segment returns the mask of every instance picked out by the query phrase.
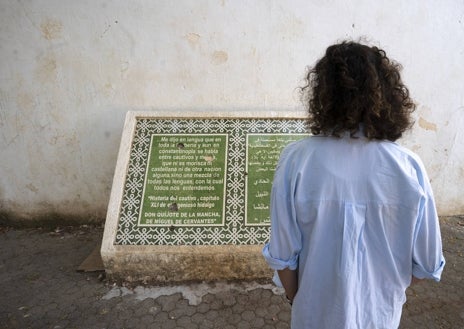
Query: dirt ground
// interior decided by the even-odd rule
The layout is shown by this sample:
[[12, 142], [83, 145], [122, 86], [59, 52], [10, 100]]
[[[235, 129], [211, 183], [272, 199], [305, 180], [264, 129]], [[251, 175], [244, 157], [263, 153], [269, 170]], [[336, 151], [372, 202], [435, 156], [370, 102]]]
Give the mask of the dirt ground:
[[[48, 229], [14, 229], [0, 226], [0, 328], [51, 328], [55, 329], [66, 328], [190, 328], [289, 328], [290, 308], [282, 295], [272, 289], [272, 285], [252, 283], [233, 283], [207, 284], [167, 287], [118, 285], [105, 279], [103, 272], [76, 272], [79, 266], [101, 241], [103, 233], [102, 227], [84, 225], [79, 227]], [[441, 282], [426, 281], [407, 289], [408, 300], [404, 306], [400, 328], [464, 329], [464, 217], [448, 217], [440, 219], [446, 263]], [[193, 304], [184, 295], [187, 290], [199, 300]]]

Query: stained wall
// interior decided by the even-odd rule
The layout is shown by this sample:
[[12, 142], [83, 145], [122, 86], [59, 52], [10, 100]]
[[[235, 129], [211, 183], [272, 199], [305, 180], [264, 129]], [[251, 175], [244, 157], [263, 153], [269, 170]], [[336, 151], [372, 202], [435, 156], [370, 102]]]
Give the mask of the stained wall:
[[440, 215], [464, 214], [464, 208], [464, 79], [464, 1], [370, 1], [366, 0], [298, 1], [205, 1], [182, 0], [176, 1], [119, 1], [85, 0], [79, 1], [36, 0], [32, 1], [1, 1], [0, 9], [0, 216], [18, 221], [58, 218], [62, 220], [104, 221], [125, 114], [128, 110], [151, 111], [164, 110], [201, 111], [249, 111], [293, 111], [301, 109], [297, 89], [301, 84], [306, 68], [322, 55], [327, 46], [341, 39], [363, 37], [372, 44], [380, 46], [404, 66], [403, 77], [418, 105], [414, 130], [399, 141], [421, 156], [429, 173]]

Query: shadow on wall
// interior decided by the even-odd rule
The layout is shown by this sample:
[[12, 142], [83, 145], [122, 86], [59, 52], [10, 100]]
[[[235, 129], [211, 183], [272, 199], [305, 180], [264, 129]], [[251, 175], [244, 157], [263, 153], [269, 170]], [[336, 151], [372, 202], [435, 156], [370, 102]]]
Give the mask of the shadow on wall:
[[53, 229], [52, 228], [67, 226], [77, 226], [86, 224], [89, 225], [103, 225], [106, 215], [97, 213], [81, 214], [80, 215], [60, 213], [53, 212], [37, 214], [27, 216], [18, 214], [12, 211], [0, 211], [0, 227], [27, 228], [35, 228], [40, 227]]

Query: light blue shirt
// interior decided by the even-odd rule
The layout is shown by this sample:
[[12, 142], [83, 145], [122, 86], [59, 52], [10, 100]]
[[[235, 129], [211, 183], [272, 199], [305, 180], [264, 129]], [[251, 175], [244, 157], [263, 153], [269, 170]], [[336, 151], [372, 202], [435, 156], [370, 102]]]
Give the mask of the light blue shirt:
[[276, 169], [271, 196], [271, 241], [263, 248], [263, 254], [270, 267], [275, 270], [298, 268], [299, 288], [292, 307], [292, 328], [342, 329], [398, 328], [403, 305], [406, 299], [405, 290], [410, 284], [412, 276], [439, 281], [445, 262], [442, 252], [440, 229], [432, 192], [426, 172], [418, 156], [395, 143], [386, 141], [370, 141], [364, 137], [352, 138], [347, 135], [341, 138], [313, 136], [288, 145], [283, 151]]

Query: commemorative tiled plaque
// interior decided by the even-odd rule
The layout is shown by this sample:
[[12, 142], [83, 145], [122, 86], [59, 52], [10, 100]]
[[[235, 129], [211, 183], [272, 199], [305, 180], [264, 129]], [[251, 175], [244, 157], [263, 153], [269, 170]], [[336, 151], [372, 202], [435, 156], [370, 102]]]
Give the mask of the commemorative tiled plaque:
[[[239, 254], [246, 258], [247, 245], [256, 254], [268, 239], [270, 231], [269, 204], [273, 175], [281, 151], [287, 144], [307, 136], [304, 116], [281, 113], [266, 116], [229, 114], [197, 114], [177, 116], [148, 112], [128, 112], [108, 211], [102, 255], [107, 261], [109, 272], [115, 274], [116, 254], [123, 255], [125, 267], [130, 268], [127, 258], [137, 259], [138, 271], [145, 272], [140, 263], [150, 249], [153, 253], [152, 258], [165, 259], [167, 254], [178, 262], [177, 251], [181, 254], [183, 260], [198, 257], [202, 252], [221, 255], [230, 260], [228, 253], [240, 250]], [[192, 270], [195, 274], [184, 273], [187, 269], [179, 269], [179, 277], [171, 272], [171, 281], [212, 279]], [[153, 280], [170, 281], [159, 272]], [[138, 276], [134, 271], [121, 270], [132, 277]], [[230, 278], [240, 278], [240, 273], [234, 273]], [[218, 279], [229, 278], [227, 274], [219, 275]], [[160, 268], [170, 268], [167, 264], [160, 264]], [[137, 247], [141, 247], [141, 252], [137, 255]], [[151, 269], [146, 273], [153, 273], [157, 271]]]

